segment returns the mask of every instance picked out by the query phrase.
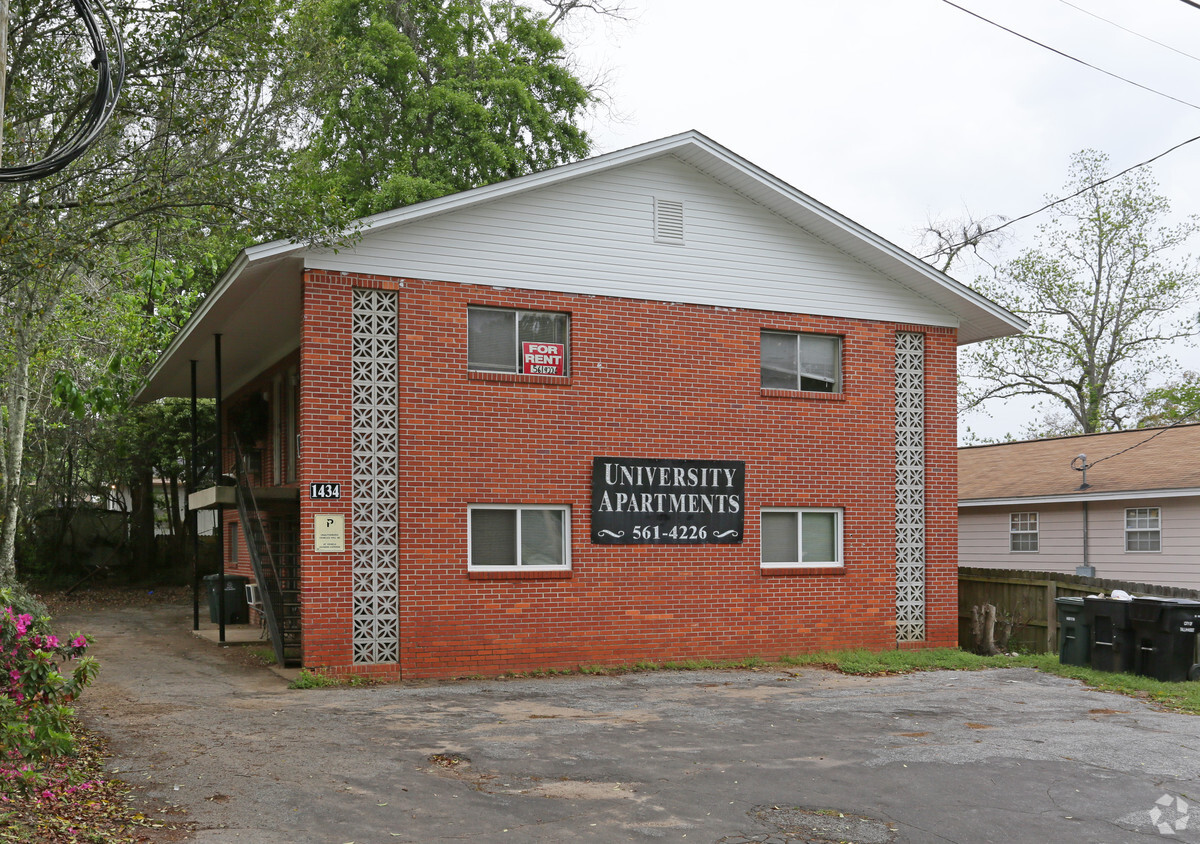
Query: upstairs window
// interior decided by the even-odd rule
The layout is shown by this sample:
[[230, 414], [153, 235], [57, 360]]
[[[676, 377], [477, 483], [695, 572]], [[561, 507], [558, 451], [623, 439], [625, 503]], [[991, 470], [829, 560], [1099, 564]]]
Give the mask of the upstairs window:
[[836, 393], [841, 393], [841, 338], [837, 336], [786, 332], [762, 331], [761, 336], [761, 386], [765, 389], [791, 390]]
[[1010, 513], [1010, 552], [1039, 552], [1039, 529], [1037, 512]]
[[530, 311], [477, 307], [469, 307], [468, 312], [468, 369], [477, 371], [564, 376], [569, 375], [569, 319], [567, 314], [542, 311]]
[[1160, 510], [1156, 506], [1146, 508], [1128, 508], [1125, 512], [1125, 544], [1127, 552], [1156, 552], [1161, 551], [1161, 527]]

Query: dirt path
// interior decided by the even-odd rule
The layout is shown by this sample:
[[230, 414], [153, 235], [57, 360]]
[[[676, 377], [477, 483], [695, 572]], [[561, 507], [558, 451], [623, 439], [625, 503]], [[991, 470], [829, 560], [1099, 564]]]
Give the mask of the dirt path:
[[[1021, 670], [859, 679], [818, 671], [667, 672], [621, 676], [466, 682], [292, 691], [270, 671], [244, 665], [190, 635], [190, 610], [182, 605], [100, 609], [58, 620], [93, 634], [103, 673], [79, 705], [85, 723], [110, 737], [120, 775], [141, 789], [151, 812], [184, 810], [196, 828], [188, 840], [264, 844], [373, 844], [457, 840], [540, 842], [579, 838], [595, 841], [684, 840], [689, 842], [884, 841], [939, 842], [1162, 841], [1149, 812], [1165, 794], [1200, 803], [1200, 718], [1158, 713], [1133, 700], [1089, 691], [1072, 682]], [[1189, 828], [1171, 840], [1199, 842], [1200, 834]], [[1174, 802], [1159, 815], [1177, 821]]]

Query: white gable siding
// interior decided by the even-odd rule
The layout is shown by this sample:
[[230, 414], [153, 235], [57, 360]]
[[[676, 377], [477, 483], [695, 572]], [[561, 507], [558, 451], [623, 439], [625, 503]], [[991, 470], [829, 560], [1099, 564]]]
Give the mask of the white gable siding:
[[[673, 157], [662, 157], [365, 235], [353, 250], [309, 255], [306, 264], [314, 268], [568, 292], [950, 326], [959, 324], [955, 315], [857, 261]], [[654, 242], [654, 197], [683, 201], [685, 238], [683, 244]]]
[[[1098, 501], [1089, 503], [1089, 562], [1096, 567], [1098, 577], [1200, 590], [1200, 499], [1192, 497]], [[959, 566], [1071, 573], [1082, 563], [1082, 509], [1080, 503], [1038, 504], [959, 508]], [[1126, 507], [1160, 507], [1162, 551], [1156, 552], [1125, 552], [1124, 517]], [[1039, 512], [1040, 552], [1011, 552], [1009, 542], [1009, 515], [1016, 512]]]

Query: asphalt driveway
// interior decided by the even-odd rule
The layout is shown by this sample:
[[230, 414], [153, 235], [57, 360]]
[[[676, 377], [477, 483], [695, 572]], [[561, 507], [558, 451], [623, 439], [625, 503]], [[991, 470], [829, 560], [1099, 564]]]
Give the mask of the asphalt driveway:
[[60, 616], [61, 627], [91, 632], [103, 672], [78, 706], [85, 723], [111, 738], [118, 775], [141, 788], [150, 814], [195, 823], [189, 841], [267, 844], [385, 844], [458, 840], [540, 842], [569, 840], [727, 842], [1200, 842], [1200, 751], [1200, 718], [1155, 711], [1141, 702], [1027, 670], [933, 673], [891, 678], [850, 678], [819, 670], [717, 671], [470, 681], [294, 691], [269, 670], [242, 665], [190, 634], [190, 608], [161, 605]]

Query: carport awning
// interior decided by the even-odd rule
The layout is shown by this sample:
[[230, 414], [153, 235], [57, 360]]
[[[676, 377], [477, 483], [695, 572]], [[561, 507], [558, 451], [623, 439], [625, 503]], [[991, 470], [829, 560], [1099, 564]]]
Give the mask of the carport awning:
[[301, 332], [303, 261], [298, 255], [288, 254], [256, 261], [243, 253], [216, 285], [150, 372], [147, 382], [135, 397], [135, 402], [142, 403], [165, 397], [186, 397], [191, 395], [191, 360], [197, 360], [197, 393], [203, 397], [213, 397], [215, 386], [214, 353], [214, 334], [221, 334], [223, 392], [228, 396], [265, 369], [299, 347]]

